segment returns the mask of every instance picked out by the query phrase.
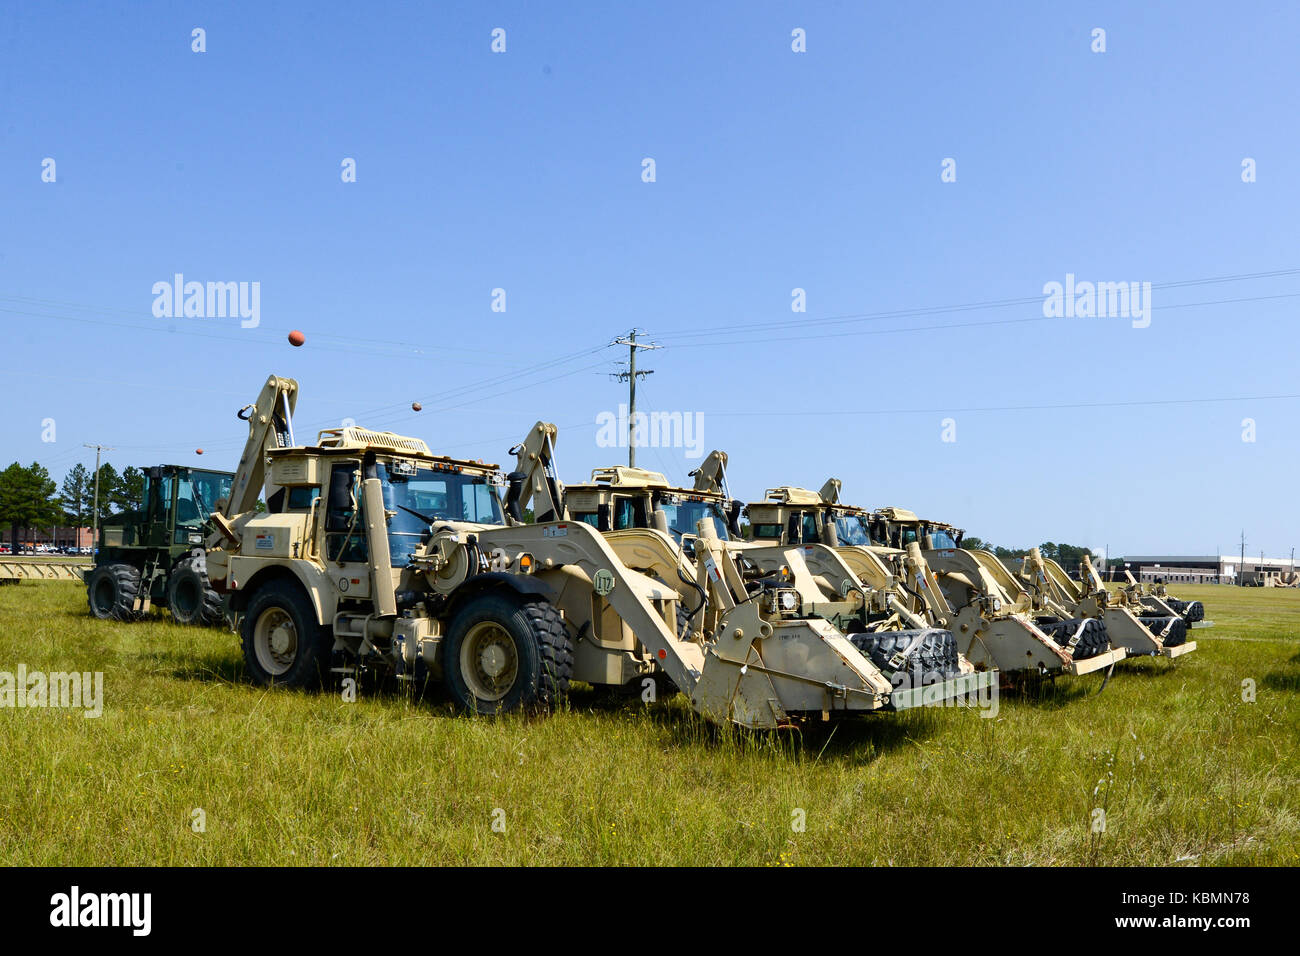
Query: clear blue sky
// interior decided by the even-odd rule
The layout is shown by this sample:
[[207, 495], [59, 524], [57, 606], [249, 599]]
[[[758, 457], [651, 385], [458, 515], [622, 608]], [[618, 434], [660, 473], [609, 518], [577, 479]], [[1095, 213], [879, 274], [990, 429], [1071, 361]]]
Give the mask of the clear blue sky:
[[[1291, 4], [778, 4], [5, 4], [0, 34], [0, 292], [6, 386], [0, 458], [45, 462], [58, 479], [98, 440], [118, 467], [172, 461], [232, 469], [245, 434], [234, 415], [272, 371], [300, 379], [299, 434], [352, 418], [424, 438], [439, 452], [498, 460], [537, 417], [559, 423], [561, 475], [571, 482], [626, 452], [596, 447], [596, 418], [626, 396], [609, 374], [626, 351], [600, 348], [634, 325], [665, 347], [647, 356], [642, 408], [704, 414], [704, 445], [729, 451], [733, 492], [750, 500], [771, 485], [842, 478], [846, 501], [906, 506], [1006, 546], [1065, 540], [1127, 553], [1236, 551], [1244, 527], [1250, 553], [1287, 554], [1300, 536], [1296, 495], [1300, 274], [1181, 286], [1168, 283], [1300, 269], [1300, 160], [1295, 45], [1300, 16]], [[1042, 318], [1042, 286], [1071, 274], [1090, 280], [1154, 283], [1151, 327], [1116, 318]], [[189, 280], [260, 282], [261, 326], [243, 330], [235, 318], [154, 318], [152, 286], [179, 271]], [[693, 463], [682, 449], [643, 449], [639, 463], [683, 480]], [[881, 318], [884, 313], [1006, 300], [1012, 305]], [[792, 288], [807, 290], [807, 313], [790, 312]], [[357, 160], [357, 183], [340, 181], [344, 157]], [[206, 53], [191, 52], [192, 28], [206, 29]], [[807, 53], [791, 52], [792, 29], [806, 30]], [[507, 52], [490, 52], [495, 27], [506, 29]], [[956, 419], [956, 442], [941, 442], [941, 420]], [[657, 182], [642, 183], [642, 158], [655, 159]], [[1242, 183], [1244, 157], [1256, 160], [1258, 182]], [[507, 312], [492, 312], [492, 289], [506, 289]], [[1090, 51], [1095, 27], [1106, 29], [1106, 53]], [[946, 157], [956, 159], [957, 182], [940, 182]], [[43, 419], [56, 420], [56, 442], [41, 442]], [[1242, 442], [1242, 419], [1255, 419], [1257, 441]], [[56, 182], [41, 182], [44, 158], [56, 160]], [[309, 339], [299, 350], [284, 339], [296, 327]]]

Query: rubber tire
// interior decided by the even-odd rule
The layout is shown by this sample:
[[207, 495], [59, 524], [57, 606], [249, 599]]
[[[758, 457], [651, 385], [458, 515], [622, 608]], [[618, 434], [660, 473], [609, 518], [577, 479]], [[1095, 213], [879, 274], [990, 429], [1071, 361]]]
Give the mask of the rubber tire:
[[1138, 619], [1154, 633], [1159, 635], [1172, 620], [1172, 625], [1167, 636], [1161, 639], [1163, 646], [1168, 647], [1176, 647], [1186, 642], [1188, 625], [1185, 619], [1181, 617], [1143, 617]]
[[[273, 580], [257, 590], [246, 605], [241, 626], [241, 644], [246, 667], [253, 682], [260, 686], [315, 687], [328, 682], [333, 638], [331, 630], [317, 621], [315, 609], [308, 597], [297, 583], [284, 580]], [[269, 674], [258, 661], [254, 646], [255, 623], [263, 613], [273, 607], [278, 607], [289, 615], [299, 636], [297, 656], [287, 673], [278, 675]]]
[[[87, 578], [87, 600], [91, 615], [99, 620], [136, 621], [141, 615], [132, 608], [140, 592], [141, 572], [131, 565], [123, 563], [106, 563], [95, 567]], [[104, 600], [96, 601], [96, 593], [101, 589], [105, 590]]]
[[[452, 697], [466, 713], [494, 715], [527, 709], [550, 709], [568, 694], [573, 658], [572, 642], [557, 609], [545, 600], [526, 600], [521, 596], [494, 591], [472, 598], [456, 612], [442, 647], [444, 681]], [[460, 670], [460, 650], [472, 626], [485, 621], [496, 623], [511, 636], [519, 663], [516, 681], [501, 699], [489, 701], [480, 699], [470, 690]]]
[[924, 635], [921, 645], [911, 654], [905, 670], [913, 676], [914, 686], [920, 686], [922, 676], [938, 674], [942, 680], [956, 677], [960, 672], [956, 640], [951, 631], [937, 628], [925, 628], [848, 634], [851, 643], [878, 668], [887, 673], [894, 672], [888, 662], [895, 652], [907, 649], [918, 635]]
[[191, 556], [179, 561], [168, 577], [166, 592], [168, 607], [174, 621], [179, 624], [209, 626], [221, 624], [226, 619], [222, 599], [212, 587], [206, 571], [206, 561], [202, 556]]
[[[1088, 618], [1081, 637], [1072, 654], [1073, 660], [1085, 660], [1107, 652], [1111, 648], [1105, 622], [1098, 618]], [[1036, 622], [1039, 628], [1063, 648], [1068, 648], [1068, 643], [1078, 628], [1081, 619], [1056, 620], [1052, 619], [1041, 619]]]

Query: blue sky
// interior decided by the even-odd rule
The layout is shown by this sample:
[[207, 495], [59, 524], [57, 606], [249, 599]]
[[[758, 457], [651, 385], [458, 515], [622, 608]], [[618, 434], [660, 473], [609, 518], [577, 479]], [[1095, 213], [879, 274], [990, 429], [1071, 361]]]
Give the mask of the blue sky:
[[[646, 356], [641, 408], [702, 414], [704, 446], [730, 452], [732, 492], [751, 500], [772, 485], [842, 479], [846, 501], [906, 506], [1006, 546], [1065, 540], [1122, 553], [1235, 551], [1243, 528], [1250, 553], [1287, 554], [1300, 536], [1295, 486], [1299, 274], [1259, 276], [1298, 269], [1297, 8], [1282, 4], [963, 4], [755, 3], [733, 4], [141, 4], [6, 4], [0, 33], [0, 318], [5, 330], [6, 413], [0, 421], [0, 458], [45, 462], [57, 478], [101, 441], [118, 467], [172, 461], [232, 469], [245, 434], [233, 414], [272, 372], [300, 379], [299, 437], [346, 418], [423, 437], [436, 451], [497, 461], [538, 417], [558, 423], [561, 476], [572, 482], [627, 452], [596, 446], [596, 417], [625, 399], [610, 341], [634, 326], [665, 347]], [[1136, 330], [1126, 318], [1043, 318], [1042, 287], [1070, 272], [1081, 280], [1152, 282], [1151, 326]], [[244, 329], [237, 318], [155, 318], [153, 285], [180, 272], [189, 280], [260, 282], [260, 326]], [[695, 463], [681, 448], [642, 448], [638, 463], [682, 480]], [[791, 312], [791, 289], [806, 289], [807, 312]], [[490, 51], [493, 28], [506, 30], [506, 53]], [[191, 52], [193, 28], [206, 30], [206, 53]], [[806, 30], [806, 53], [791, 51], [793, 29]], [[1242, 182], [1244, 158], [1256, 160], [1257, 182]], [[356, 183], [340, 179], [346, 157], [356, 159]], [[940, 181], [945, 158], [956, 160], [956, 182]], [[1094, 27], [1106, 30], [1106, 52], [1092, 52]], [[44, 158], [55, 159], [56, 182], [41, 181]], [[655, 160], [656, 182], [642, 182], [643, 158]], [[506, 312], [491, 310], [496, 288], [506, 290]], [[284, 338], [295, 327], [308, 337], [300, 350]], [[42, 442], [44, 419], [54, 418], [56, 441]], [[954, 419], [956, 441], [942, 441], [943, 419]]]

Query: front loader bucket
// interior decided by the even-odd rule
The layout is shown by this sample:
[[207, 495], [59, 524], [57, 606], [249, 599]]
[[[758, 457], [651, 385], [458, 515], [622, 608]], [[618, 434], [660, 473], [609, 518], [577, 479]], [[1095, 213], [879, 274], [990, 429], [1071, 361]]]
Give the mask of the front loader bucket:
[[990, 620], [982, 620], [977, 624], [958, 625], [955, 629], [959, 644], [967, 642], [961, 652], [977, 667], [995, 668], [1007, 674], [1030, 672], [1035, 673], [1050, 673], [1059, 672], [1076, 663], [1069, 651], [1059, 645], [1028, 619], [1014, 615]]
[[1125, 648], [1129, 657], [1157, 655], [1160, 651], [1161, 645], [1159, 635], [1126, 608], [1107, 606], [1101, 610], [1102, 618], [1106, 623], [1112, 646]]
[[761, 621], [753, 603], [741, 605], [728, 618], [720, 635], [710, 644], [698, 679], [689, 693], [694, 709], [713, 720], [734, 722], [753, 729], [773, 728], [794, 716], [819, 714], [823, 717], [880, 710], [887, 706], [893, 688], [887, 678], [830, 623], [819, 618], [771, 622]]

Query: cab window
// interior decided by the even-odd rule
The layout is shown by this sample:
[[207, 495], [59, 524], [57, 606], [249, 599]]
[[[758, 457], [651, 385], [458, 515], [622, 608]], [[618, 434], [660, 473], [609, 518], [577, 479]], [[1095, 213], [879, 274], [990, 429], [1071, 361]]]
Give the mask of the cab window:
[[621, 497], [616, 497], [613, 504], [613, 530], [623, 530], [629, 528], [643, 528], [647, 526], [647, 521], [644, 502], [641, 498]]
[[358, 500], [355, 469], [356, 463], [346, 463], [335, 466], [331, 474], [329, 493], [326, 512], [326, 555], [328, 560], [343, 562], [365, 562], [368, 558], [368, 550], [364, 534], [364, 528], [356, 512]]
[[815, 543], [820, 542], [815, 514], [811, 512], [805, 512], [802, 517], [802, 537], [804, 543]]

